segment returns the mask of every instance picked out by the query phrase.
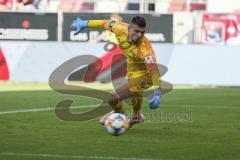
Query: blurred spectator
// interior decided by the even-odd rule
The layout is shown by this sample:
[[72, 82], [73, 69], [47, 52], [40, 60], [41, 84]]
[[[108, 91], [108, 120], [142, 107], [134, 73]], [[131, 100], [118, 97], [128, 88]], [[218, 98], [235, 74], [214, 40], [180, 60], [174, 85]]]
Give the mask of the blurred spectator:
[[0, 11], [7, 11], [11, 10], [12, 4], [12, 0], [0, 0]]
[[48, 6], [49, 2], [49, 0], [19, 0], [18, 11], [29, 12], [33, 12], [40, 11], [44, 12], [47, 11]]
[[49, 3], [49, 0], [35, 0], [34, 3], [34, 5], [38, 11], [44, 11], [42, 12], [47, 11]]
[[19, 0], [20, 3], [18, 7], [18, 11], [29, 12], [33, 12], [37, 11], [37, 8], [34, 4], [34, 0]]
[[68, 1], [64, 0], [61, 0], [59, 6], [58, 5], [59, 10], [63, 11], [64, 12], [76, 12], [85, 11], [89, 11], [94, 9], [94, 1], [92, 0], [66, 0]]
[[[120, 0], [122, 1], [116, 0], [97, 0], [99, 1], [95, 1], [95, 11], [100, 12], [107, 12], [105, 11], [112, 13], [122, 12], [121, 11], [121, 10], [124, 6], [124, 9], [128, 3], [126, 0]], [[139, 4], [138, 2], [135, 3]], [[130, 1], [129, 3], [131, 3]]]

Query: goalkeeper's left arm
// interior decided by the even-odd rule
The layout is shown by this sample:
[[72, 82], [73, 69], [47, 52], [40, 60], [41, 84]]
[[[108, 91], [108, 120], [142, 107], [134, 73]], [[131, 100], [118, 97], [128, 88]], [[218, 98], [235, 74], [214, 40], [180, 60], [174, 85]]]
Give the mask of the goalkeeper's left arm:
[[157, 87], [154, 91], [154, 93], [148, 97], [151, 100], [148, 103], [149, 108], [154, 109], [158, 108], [160, 105], [161, 88], [160, 72], [159, 71], [158, 65], [157, 65], [155, 56], [153, 52], [153, 50], [149, 55], [145, 57], [145, 64], [151, 77], [153, 85]]
[[152, 53], [146, 56], [145, 59], [145, 65], [152, 79], [153, 86], [158, 86], [156, 87], [161, 88], [160, 74], [157, 62], [156, 63], [156, 59], [154, 54], [152, 51]]
[[155, 65], [155, 67], [152, 67], [156, 69], [150, 70], [150, 74], [152, 78], [152, 80], [153, 86], [157, 86], [157, 88], [155, 89], [153, 94], [149, 96], [150, 101], [148, 103], [149, 108], [154, 109], [158, 108], [160, 105], [161, 88], [161, 85], [160, 74], [158, 69], [158, 65], [156, 63], [151, 65]]

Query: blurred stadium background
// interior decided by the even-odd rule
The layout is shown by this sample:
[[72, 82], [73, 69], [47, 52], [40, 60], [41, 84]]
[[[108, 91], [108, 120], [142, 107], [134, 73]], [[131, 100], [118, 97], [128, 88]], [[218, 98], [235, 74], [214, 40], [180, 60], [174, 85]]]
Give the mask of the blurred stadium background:
[[[240, 119], [240, 88], [240, 0], [234, 0], [0, 0], [0, 155], [0, 159], [86, 159], [162, 159], [166, 160], [171, 159], [239, 159]], [[156, 116], [142, 125], [137, 126], [130, 130], [124, 137], [112, 137], [106, 134], [101, 126], [97, 125], [97, 119], [85, 122], [67, 122], [59, 120], [54, 113], [54, 106], [63, 99], [73, 99], [76, 113], [83, 112], [92, 108], [99, 103], [96, 99], [78, 96], [61, 94], [54, 91], [48, 85], [49, 77], [57, 67], [70, 59], [80, 55], [94, 55], [106, 61], [106, 65], [99, 75], [89, 75], [95, 77], [95, 83], [76, 82], [76, 85], [83, 85], [100, 89], [111, 89], [112, 87], [109, 81], [109, 67], [106, 46], [111, 39], [111, 35], [101, 30], [87, 29], [75, 37], [69, 28], [73, 19], [77, 17], [84, 19], [108, 19], [114, 15], [128, 23], [134, 15], [140, 15], [145, 17], [147, 22], [147, 30], [146, 35], [152, 43], [159, 63], [167, 67], [168, 71], [162, 78], [174, 85], [173, 91], [162, 97], [162, 106], [156, 111], [149, 110], [145, 103], [143, 107], [144, 113]], [[69, 80], [79, 81], [80, 70], [69, 75]]]

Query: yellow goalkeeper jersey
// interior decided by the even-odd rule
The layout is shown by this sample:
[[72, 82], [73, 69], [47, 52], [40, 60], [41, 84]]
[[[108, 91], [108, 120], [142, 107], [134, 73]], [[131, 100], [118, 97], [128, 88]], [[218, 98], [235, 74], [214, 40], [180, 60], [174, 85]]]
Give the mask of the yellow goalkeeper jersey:
[[88, 23], [88, 27], [91, 28], [100, 28], [111, 31], [111, 32], [115, 34], [119, 47], [124, 53], [126, 57], [127, 61], [127, 75], [128, 79], [131, 79], [146, 75], [147, 76], [150, 74], [159, 73], [158, 67], [157, 67], [155, 55], [151, 45], [147, 38], [144, 36], [138, 44], [132, 44], [128, 42], [128, 24], [121, 22], [117, 22], [110, 20], [89, 20]]

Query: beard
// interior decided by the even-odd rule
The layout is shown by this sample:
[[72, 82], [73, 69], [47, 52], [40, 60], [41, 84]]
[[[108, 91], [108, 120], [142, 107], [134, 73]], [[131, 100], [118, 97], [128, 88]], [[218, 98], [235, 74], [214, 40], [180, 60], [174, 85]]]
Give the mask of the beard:
[[139, 42], [141, 38], [137, 38], [139, 37], [135, 38], [133, 36], [132, 41], [132, 43], [136, 44], [139, 43]]

